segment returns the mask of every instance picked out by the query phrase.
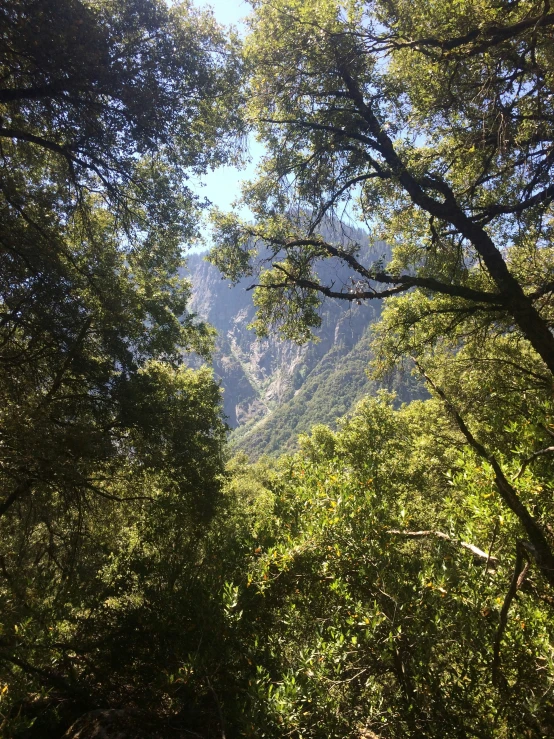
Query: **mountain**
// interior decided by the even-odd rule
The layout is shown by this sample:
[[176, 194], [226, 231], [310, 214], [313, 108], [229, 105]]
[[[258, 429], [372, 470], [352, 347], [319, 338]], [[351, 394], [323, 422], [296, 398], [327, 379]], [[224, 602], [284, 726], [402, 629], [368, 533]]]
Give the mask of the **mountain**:
[[[192, 310], [217, 329], [218, 335], [213, 362], [214, 371], [220, 379], [224, 393], [224, 413], [232, 430], [230, 444], [233, 451], [245, 450], [252, 459], [264, 454], [280, 453], [294, 448], [298, 432], [306, 432], [317, 422], [332, 426], [337, 418], [348, 412], [360, 397], [377, 389], [364, 372], [370, 360], [369, 329], [381, 314], [381, 301], [368, 301], [359, 305], [338, 300], [326, 300], [321, 308], [322, 325], [316, 332], [319, 341], [300, 346], [274, 336], [260, 341], [247, 325], [255, 318], [251, 292], [247, 290], [254, 279], [246, 279], [232, 288], [227, 284], [217, 269], [204, 260], [204, 255], [195, 254], [188, 257], [188, 269], [193, 288]], [[349, 269], [330, 263], [321, 267], [320, 276], [323, 281], [348, 285], [353, 274]], [[382, 258], [389, 251], [384, 243], [378, 242], [372, 247], [367, 247], [363, 256], [366, 263]]]

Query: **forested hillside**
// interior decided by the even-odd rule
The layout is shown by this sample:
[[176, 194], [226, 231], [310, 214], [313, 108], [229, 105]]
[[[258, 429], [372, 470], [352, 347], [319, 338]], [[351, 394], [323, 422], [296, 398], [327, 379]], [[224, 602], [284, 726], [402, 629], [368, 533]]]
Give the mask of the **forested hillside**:
[[[374, 394], [380, 386], [394, 387], [402, 401], [425, 394], [423, 388], [411, 380], [409, 373], [394, 373], [383, 382], [369, 381], [368, 370], [372, 356], [369, 335], [381, 312], [380, 300], [370, 304], [346, 304], [333, 299], [320, 308], [321, 326], [317, 329], [315, 341], [302, 345], [276, 337], [258, 338], [250, 325], [255, 320], [255, 309], [249, 287], [254, 279], [246, 278], [234, 286], [227, 283], [216, 268], [207, 263], [203, 254], [192, 254], [186, 261], [192, 287], [191, 308], [218, 331], [211, 363], [223, 390], [223, 407], [226, 420], [233, 431], [228, 440], [231, 452], [246, 451], [252, 460], [265, 453], [276, 455], [296, 448], [298, 434], [308, 432], [315, 423], [326, 423], [334, 426], [337, 419], [352, 409], [356, 401], [366, 394]], [[390, 259], [390, 251], [384, 243], [378, 243], [369, 248], [365, 232], [343, 226], [341, 230], [351, 238], [356, 237], [369, 261]], [[347, 290], [352, 288], [351, 271], [343, 267], [321, 275], [322, 279], [332, 280]]]
[[[0, 12], [0, 735], [15, 739], [258, 739], [547, 739], [554, 736], [554, 14], [548, 2], [475, 0], [249, 0], [249, 18], [239, 34], [187, 0], [5, 0]], [[246, 138], [257, 137], [265, 154], [232, 213], [210, 208], [195, 185], [211, 170], [244, 163]], [[210, 265], [191, 255], [187, 280], [186, 254], [209, 229], [213, 231]], [[418, 393], [382, 389], [410, 375]], [[223, 398], [218, 378], [234, 381]], [[225, 414], [236, 427], [230, 444]], [[389, 244], [382, 254], [366, 244]]]
[[[333, 348], [347, 354], [360, 340], [368, 328], [379, 316], [381, 304], [348, 306], [335, 301], [325, 306], [321, 313], [321, 325], [318, 330], [316, 341], [309, 344], [299, 345], [291, 341], [283, 341], [276, 337], [259, 338], [249, 325], [255, 320], [255, 308], [249, 288], [254, 279], [245, 278], [237, 286], [230, 286], [215, 267], [206, 262], [203, 255], [191, 255], [187, 260], [192, 286], [192, 309], [217, 330], [216, 349], [213, 359], [216, 375], [221, 377], [224, 390], [224, 408], [231, 428], [260, 420], [294, 396], [323, 359]], [[346, 283], [347, 275], [343, 269], [343, 274], [335, 274], [334, 278]]]

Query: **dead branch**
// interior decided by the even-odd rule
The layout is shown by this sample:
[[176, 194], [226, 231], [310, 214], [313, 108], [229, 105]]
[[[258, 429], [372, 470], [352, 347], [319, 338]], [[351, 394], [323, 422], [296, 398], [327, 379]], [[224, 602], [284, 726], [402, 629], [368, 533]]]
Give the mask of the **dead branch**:
[[460, 540], [454, 539], [444, 532], [431, 530], [413, 531], [405, 531], [392, 529], [387, 531], [388, 534], [400, 536], [407, 538], [415, 538], [434, 537], [439, 538], [452, 544], [457, 545], [471, 552], [476, 559], [485, 561], [489, 567], [491, 566], [496, 567], [498, 564], [498, 559], [485, 552], [474, 545]]

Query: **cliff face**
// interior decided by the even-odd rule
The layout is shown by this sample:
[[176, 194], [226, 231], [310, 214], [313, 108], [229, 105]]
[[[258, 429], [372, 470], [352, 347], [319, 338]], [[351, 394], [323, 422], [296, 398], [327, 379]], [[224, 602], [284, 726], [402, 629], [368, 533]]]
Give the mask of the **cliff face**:
[[[224, 412], [233, 431], [230, 442], [237, 448], [245, 449], [253, 455], [275, 452], [290, 448], [297, 431], [310, 429], [305, 425], [320, 422], [330, 423], [349, 410], [354, 401], [373, 389], [364, 371], [369, 359], [368, 328], [379, 317], [381, 309], [380, 301], [368, 301], [361, 305], [338, 300], [325, 301], [321, 309], [322, 324], [317, 333], [319, 342], [301, 346], [272, 337], [266, 340], [258, 340], [254, 332], [246, 327], [254, 318], [252, 295], [247, 289], [253, 280], [245, 280], [231, 289], [217, 269], [205, 261], [202, 255], [191, 255], [188, 260], [188, 267], [193, 286], [192, 309], [217, 329], [218, 335], [213, 365], [224, 391]], [[325, 267], [320, 278], [338, 285], [349, 285], [352, 274], [349, 270]], [[364, 255], [364, 263], [379, 258], [386, 247], [380, 243]]]

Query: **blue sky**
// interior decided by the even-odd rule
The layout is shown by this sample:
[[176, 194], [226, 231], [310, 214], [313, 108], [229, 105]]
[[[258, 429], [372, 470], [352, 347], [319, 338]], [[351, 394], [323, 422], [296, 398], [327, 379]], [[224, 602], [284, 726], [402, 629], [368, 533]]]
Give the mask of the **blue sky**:
[[[261, 154], [262, 148], [253, 138], [249, 143], [249, 150], [251, 157], [251, 162], [242, 171], [232, 167], [221, 167], [202, 178], [203, 186], [198, 188], [198, 192], [209, 199], [215, 205], [224, 210], [229, 210], [233, 201], [240, 195], [240, 180], [251, 179], [254, 174], [255, 165]], [[205, 2], [201, 0], [194, 0], [194, 4], [199, 7], [211, 7], [218, 22], [227, 25], [231, 24], [241, 29], [241, 19], [250, 13], [250, 6], [242, 0], [209, 0]]]
[[[230, 210], [233, 201], [239, 197], [241, 181], [254, 178], [256, 164], [263, 154], [263, 147], [251, 137], [249, 143], [249, 149], [251, 156], [251, 161], [242, 171], [232, 167], [221, 167], [202, 178], [202, 184], [196, 188], [200, 195], [207, 197], [214, 205], [225, 211]], [[196, 6], [201, 8], [211, 7], [218, 22], [225, 25], [233, 25], [240, 31], [245, 29], [240, 20], [250, 14], [251, 8], [245, 0], [192, 0]], [[358, 222], [356, 215], [352, 212], [352, 208], [348, 207], [343, 216], [351, 219], [351, 225], [364, 226], [364, 224]], [[241, 214], [247, 218], [249, 211], [245, 209]]]
[[199, 7], [210, 7], [213, 9], [215, 16], [220, 23], [228, 25], [233, 24], [238, 25], [243, 17], [249, 13], [250, 9], [248, 4], [242, 0], [208, 0], [206, 3], [201, 0], [194, 0], [194, 4]]

